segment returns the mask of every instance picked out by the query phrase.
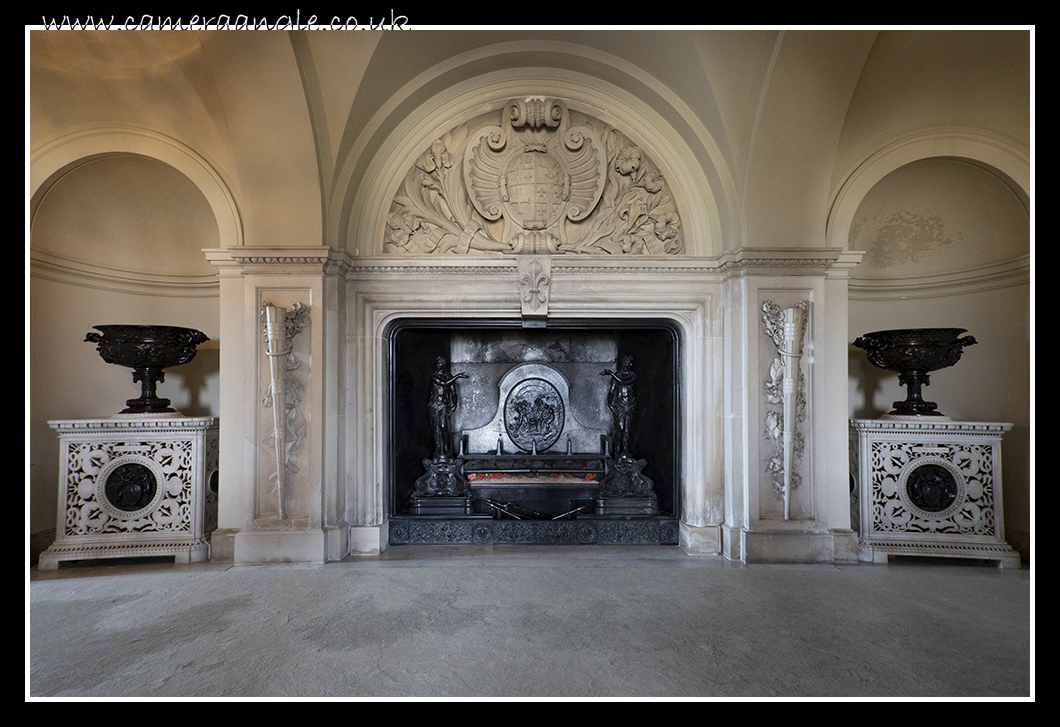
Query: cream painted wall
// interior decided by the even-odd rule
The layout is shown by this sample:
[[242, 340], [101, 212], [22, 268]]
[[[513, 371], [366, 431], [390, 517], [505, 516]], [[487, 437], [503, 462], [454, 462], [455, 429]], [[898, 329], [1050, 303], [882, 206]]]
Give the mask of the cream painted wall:
[[99, 158], [66, 174], [53, 186], [40, 204], [33, 227], [32, 250], [70, 261], [142, 275], [203, 276], [212, 280], [216, 273], [200, 251], [205, 247], [217, 246], [219, 239], [218, 226], [204, 197], [189, 179], [172, 167], [147, 157], [124, 155]]
[[863, 61], [872, 48], [874, 34], [861, 32], [786, 31], [778, 44], [775, 60], [762, 92], [749, 171], [744, 184], [744, 245], [750, 247], [810, 247], [823, 244], [831, 191], [831, 162], [836, 156], [850, 100], [858, 86]]

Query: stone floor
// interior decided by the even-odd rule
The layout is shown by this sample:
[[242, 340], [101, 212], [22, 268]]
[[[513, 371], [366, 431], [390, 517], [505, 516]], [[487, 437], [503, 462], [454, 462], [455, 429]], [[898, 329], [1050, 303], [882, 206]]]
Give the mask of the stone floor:
[[718, 558], [691, 557], [676, 547], [407, 546], [389, 548], [383, 555], [315, 566], [132, 563], [65, 567], [53, 572], [30, 571], [27, 587], [27, 698], [96, 698], [557, 699], [962, 698], [1033, 699], [1032, 572], [954, 560], [900, 559], [885, 565], [747, 565]]

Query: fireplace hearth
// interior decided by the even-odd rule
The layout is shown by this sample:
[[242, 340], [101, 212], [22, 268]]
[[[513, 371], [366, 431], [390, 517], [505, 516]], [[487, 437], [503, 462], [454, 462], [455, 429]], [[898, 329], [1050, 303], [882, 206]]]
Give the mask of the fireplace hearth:
[[523, 328], [518, 321], [449, 321], [410, 319], [391, 324], [388, 334], [388, 379], [390, 544], [431, 543], [543, 543], [566, 544], [631, 543], [679, 544], [680, 342], [678, 332], [666, 321], [567, 320], [540, 328]]

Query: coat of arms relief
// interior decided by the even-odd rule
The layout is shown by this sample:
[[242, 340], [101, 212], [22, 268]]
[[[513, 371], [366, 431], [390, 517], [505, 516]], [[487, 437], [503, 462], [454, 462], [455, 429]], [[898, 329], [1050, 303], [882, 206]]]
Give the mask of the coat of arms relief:
[[499, 125], [494, 112], [459, 126], [432, 143], [409, 170], [390, 207], [385, 234], [385, 249], [387, 253], [420, 255], [493, 253], [531, 255], [554, 254], [616, 254], [681, 255], [684, 245], [681, 223], [672, 193], [652, 159], [620, 132], [594, 117], [570, 110], [561, 100], [538, 98], [509, 100], [500, 114]]

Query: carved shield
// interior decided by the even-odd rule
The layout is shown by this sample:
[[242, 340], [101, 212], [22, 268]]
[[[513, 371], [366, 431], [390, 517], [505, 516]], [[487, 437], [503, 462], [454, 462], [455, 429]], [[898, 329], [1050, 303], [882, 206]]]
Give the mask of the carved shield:
[[558, 222], [564, 213], [568, 199], [569, 177], [561, 161], [542, 146], [529, 144], [523, 153], [515, 154], [508, 160], [500, 179], [502, 185], [501, 196], [507, 216], [523, 230], [545, 230]]

